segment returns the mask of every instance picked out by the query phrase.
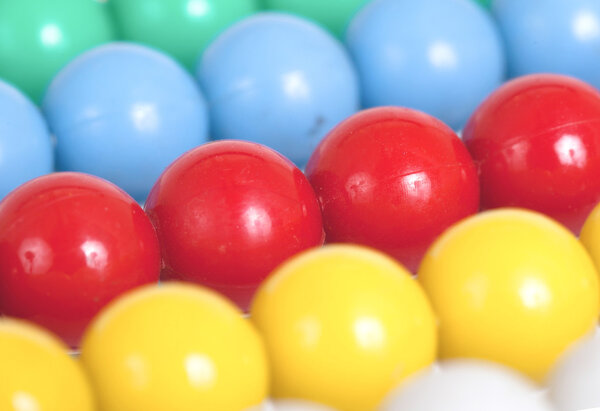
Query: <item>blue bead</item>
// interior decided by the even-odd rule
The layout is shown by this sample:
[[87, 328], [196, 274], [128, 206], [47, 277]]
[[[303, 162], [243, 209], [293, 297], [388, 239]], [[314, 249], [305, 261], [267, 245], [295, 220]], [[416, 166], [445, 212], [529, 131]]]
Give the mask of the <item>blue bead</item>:
[[471, 0], [375, 0], [360, 11], [350, 23], [346, 36], [346, 42], [357, 66], [361, 82], [364, 107], [390, 105], [404, 106], [420, 110], [439, 118], [454, 129], [460, 129], [479, 103], [505, 79], [505, 60], [500, 36], [489, 13]]
[[53, 171], [53, 148], [51, 138], [45, 122], [38, 108], [23, 94], [12, 86], [0, 80], [0, 200], [11, 191], [26, 181]]
[[43, 101], [43, 108], [51, 129], [57, 137], [57, 169], [84, 172], [102, 177], [118, 185], [140, 202], [144, 201], [154, 183], [165, 168], [181, 154], [205, 142], [208, 138], [208, 116], [205, 101], [193, 78], [170, 57], [147, 47], [125, 43], [111, 43], [88, 51], [71, 62], [54, 78]]
[[350, 59], [342, 44], [319, 26], [301, 18], [281, 13], [268, 12], [256, 14], [234, 25], [217, 38], [204, 53], [197, 69], [197, 77], [206, 94], [210, 108], [212, 137], [216, 139], [240, 139], [262, 143], [280, 152], [300, 166], [305, 164], [318, 143], [332, 127], [359, 109], [359, 95], [357, 75]]
[[498, 0], [493, 3], [493, 13], [497, 20], [506, 44], [509, 72], [511, 77], [538, 72], [546, 72], [559, 73], [574, 76], [595, 86], [600, 89], [600, 0]]

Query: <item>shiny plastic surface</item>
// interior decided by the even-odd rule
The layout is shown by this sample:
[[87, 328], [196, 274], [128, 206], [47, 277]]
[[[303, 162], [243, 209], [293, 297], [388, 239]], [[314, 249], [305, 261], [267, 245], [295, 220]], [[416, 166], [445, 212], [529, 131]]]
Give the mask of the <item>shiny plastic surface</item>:
[[88, 379], [77, 361], [69, 357], [66, 346], [44, 330], [25, 322], [4, 318], [0, 318], [0, 325], [0, 394], [0, 409], [8, 411], [96, 411], [95, 400]]
[[600, 113], [600, 92], [587, 84], [569, 77], [549, 74], [538, 74], [523, 77], [507, 83], [490, 95], [472, 116], [463, 133], [463, 139], [479, 168], [481, 187], [482, 208], [509, 206], [523, 207], [542, 212], [556, 219], [578, 234], [586, 218], [592, 209], [600, 200]]
[[325, 2], [321, 0], [262, 0], [267, 9], [278, 10], [296, 14], [315, 21], [328, 29], [337, 36], [342, 36], [348, 24], [352, 18], [360, 9], [365, 4], [371, 0], [330, 0]]
[[111, 41], [115, 38], [114, 29], [104, 4], [90, 0], [0, 0], [0, 77], [16, 85], [38, 104], [41, 100], [44, 92], [54, 75], [66, 64], [80, 53], [99, 44]]
[[95, 177], [76, 173], [58, 173], [37, 178], [21, 186], [6, 197], [0, 204], [0, 314], [29, 319], [55, 332], [70, 345], [76, 347], [84, 328], [95, 314], [112, 299], [127, 290], [140, 285], [158, 281], [160, 264], [159, 245], [151, 223], [137, 203], [114, 185]]
[[208, 133], [208, 118], [206, 104], [192, 77], [169, 57], [150, 48], [126, 43], [112, 43], [94, 49], [75, 59], [58, 74], [50, 86], [44, 99], [43, 108], [50, 127], [57, 138], [57, 166], [59, 170], [84, 172], [102, 177], [118, 185], [140, 202], [146, 198], [152, 186], [166, 166], [186, 151], [206, 142]]
[[540, 388], [519, 373], [509, 368], [479, 360], [453, 360], [443, 362], [437, 367], [433, 367], [425, 372], [420, 374], [395, 390], [386, 400], [379, 411], [522, 411], [557, 411], [550, 403], [545, 396], [540, 394]]
[[7, 194], [21, 184], [36, 177], [53, 171], [53, 148], [51, 138], [45, 122], [38, 109], [18, 90], [0, 80], [0, 200]]
[[471, 357], [485, 359], [508, 365], [538, 380], [542, 380], [564, 350], [583, 335], [594, 330], [598, 320], [600, 291], [598, 284], [598, 274], [589, 255], [573, 235], [562, 226], [541, 214], [515, 209], [502, 209], [483, 213], [458, 223], [443, 234], [428, 251], [418, 272], [418, 278], [427, 293], [438, 316], [440, 336], [440, 356], [444, 358]]
[[405, 269], [390, 258], [376, 251], [352, 245], [331, 245], [317, 250], [310, 250], [289, 260], [277, 269], [261, 286], [252, 304], [251, 318], [264, 337], [271, 364], [272, 379], [271, 392], [274, 398], [300, 398], [321, 403], [346, 411], [373, 411], [386, 394], [402, 380], [416, 371], [431, 364], [436, 355], [437, 339], [435, 318], [430, 305], [420, 286]]
[[423, 113], [403, 108], [386, 107], [366, 110], [344, 121], [329, 134], [314, 153], [307, 166], [306, 173], [321, 203], [327, 242], [347, 242], [363, 244], [379, 249], [395, 257], [414, 272], [427, 248], [438, 234], [454, 222], [476, 212], [479, 206], [479, 189], [475, 167], [466, 149], [456, 135], [441, 122]]
[[98, 398], [101, 411], [129, 411], [133, 410], [154, 411], [176, 410], [181, 411], [216, 410], [221, 411], [238, 411], [263, 402], [268, 392], [268, 366], [263, 342], [253, 326], [234, 306], [219, 295], [197, 286], [171, 283], [158, 286], [149, 286], [126, 295], [102, 311], [86, 333], [82, 347], [81, 359], [89, 375]]
[[600, 60], [599, 56], [600, 44], [600, 3], [596, 0], [495, 0], [492, 9], [505, 42], [506, 46], [509, 73], [511, 77], [540, 72], [548, 72], [565, 74], [575, 76], [600, 88]]
[[162, 278], [192, 281], [217, 289], [238, 303], [242, 308], [246, 308], [257, 286], [275, 267], [289, 257], [305, 249], [321, 245], [323, 240], [323, 232], [321, 215], [316, 197], [307, 179], [293, 164], [272, 150], [258, 144], [238, 141], [220, 141], [207, 144], [187, 153], [167, 168], [154, 187], [146, 203], [145, 208], [157, 231], [162, 249], [163, 267]]
[[422, 110], [438, 118], [456, 130], [462, 127], [472, 112], [487, 95], [502, 83], [505, 69], [504, 52], [500, 37], [490, 15], [471, 0], [424, 0], [414, 1], [376, 0], [364, 7], [352, 21], [346, 34], [346, 43], [355, 62], [360, 76], [363, 107], [387, 105], [403, 106]]
[[117, 28], [121, 37], [126, 40], [143, 43], [157, 48], [170, 54], [189, 69], [193, 70], [203, 49], [223, 30], [238, 20], [258, 10], [257, 0], [111, 0], [109, 4], [114, 14]]
[[211, 137], [215, 139], [242, 139], [264, 144], [278, 151], [300, 166], [304, 165], [312, 152], [324, 135], [336, 124], [359, 109], [359, 96], [358, 81], [354, 67], [341, 43], [323, 29], [312, 23], [294, 16], [278, 13], [261, 13], [248, 18], [236, 24], [224, 32], [205, 52], [197, 70], [197, 76], [203, 89], [206, 93], [211, 115]]

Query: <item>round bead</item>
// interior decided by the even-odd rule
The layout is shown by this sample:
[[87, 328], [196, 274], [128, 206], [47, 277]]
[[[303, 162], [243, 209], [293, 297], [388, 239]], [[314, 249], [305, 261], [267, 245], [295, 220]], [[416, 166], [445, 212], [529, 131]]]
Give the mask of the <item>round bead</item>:
[[157, 238], [149, 219], [134, 200], [115, 186], [96, 177], [77, 173], [58, 173], [40, 177], [21, 186], [6, 197], [0, 204], [0, 310], [0, 314], [24, 318], [38, 323], [58, 334], [69, 345], [76, 347], [85, 327], [101, 308], [118, 295], [134, 287], [158, 281], [160, 262], [160, 252]]
[[117, 27], [122, 39], [146, 44], [167, 52], [190, 70], [194, 68], [203, 50], [220, 32], [236, 21], [258, 10], [257, 0], [111, 0], [108, 4], [112, 9]]
[[205, 52], [197, 70], [197, 76], [203, 89], [206, 93], [210, 107], [212, 137], [216, 139], [238, 139], [252, 141], [267, 145], [281, 153], [300, 166], [304, 165], [320, 140], [333, 126], [359, 109], [359, 92], [357, 76], [354, 67], [341, 43], [316, 24], [291, 15], [276, 13], [261, 13], [248, 18], [234, 25], [218, 37]]
[[159, 286], [149, 286], [127, 294], [103, 310], [87, 331], [81, 348], [81, 359], [91, 379], [101, 410], [121, 411], [130, 410], [159, 411], [169, 410], [188, 411], [206, 410], [239, 411], [259, 404], [265, 399], [268, 389], [268, 365], [262, 340], [254, 328], [231, 303], [211, 291], [188, 284], [163, 284]]
[[416, 271], [419, 263], [428, 246], [447, 227], [460, 219], [476, 212], [479, 206], [479, 185], [474, 164], [459, 138], [443, 123], [423, 113], [408, 109], [393, 107], [385, 107], [363, 111], [347, 119], [333, 129], [313, 154], [306, 168], [306, 173], [321, 203], [327, 241], [356, 243], [374, 247], [395, 257], [412, 271]]
[[435, 318], [428, 301], [420, 287], [407, 271], [390, 258], [378, 252], [352, 245], [333, 245], [303, 253], [289, 260], [277, 269], [261, 286], [252, 304], [251, 318], [263, 335], [270, 358], [272, 377], [272, 395], [276, 398], [299, 398], [320, 403], [347, 411], [361, 411], [375, 409], [388, 391], [413, 372], [429, 365], [435, 359], [437, 339]]
[[531, 0], [527, 1], [517, 0], [496, 0], [492, 8], [494, 16], [502, 33], [507, 54], [508, 68], [511, 77], [534, 73], [559, 73], [574, 76], [600, 88], [600, 59], [597, 54], [600, 47], [600, 2], [593, 0]]
[[156, 183], [146, 203], [145, 208], [157, 231], [162, 249], [163, 267], [162, 278], [196, 282], [222, 292], [245, 309], [259, 284], [275, 267], [291, 256], [305, 249], [322, 245], [323, 233], [321, 214], [315, 194], [305, 176], [293, 164], [271, 149], [255, 143], [236, 141], [220, 141], [204, 145], [185, 154], [168, 167]]
[[5, 318], [0, 318], [0, 380], [0, 409], [19, 411], [96, 411], [95, 399], [90, 384], [79, 363], [68, 355], [66, 346], [46, 331], [26, 322]]
[[115, 39], [115, 35], [113, 25], [105, 5], [97, 1], [65, 0], [20, 0], [16, 1], [4, 0], [0, 2], [0, 51], [0, 77], [14, 84], [22, 90], [36, 103], [40, 103], [44, 92], [54, 75], [67, 63], [81, 53], [95, 46]]
[[589, 85], [570, 77], [548, 74], [538, 74], [519, 78], [505, 84], [490, 95], [472, 115], [463, 133], [463, 139], [478, 166], [481, 185], [481, 204], [484, 209], [507, 206], [523, 207], [542, 212], [557, 220], [578, 234], [586, 218], [592, 209], [600, 200], [600, 137], [600, 92]]
[[438, 316], [440, 337], [440, 357], [445, 358], [467, 357], [485, 359], [511, 366], [537, 380], [542, 380], [557, 359], [570, 344], [595, 328], [598, 319], [600, 291], [598, 284], [598, 274], [588, 254], [575, 237], [562, 226], [541, 214], [515, 209], [503, 209], [486, 212], [462, 221], [445, 232], [429, 249], [418, 272], [418, 278], [427, 293]]
[[346, 44], [356, 64], [360, 79], [363, 107], [369, 107], [390, 105], [408, 107], [424, 111], [440, 119], [455, 130], [460, 129], [483, 98], [501, 84], [504, 78], [505, 64], [503, 47], [500, 36], [489, 13], [471, 0], [425, 0], [413, 1], [379, 0], [368, 4], [353, 19], [346, 34]]
[[149, 48], [127, 43], [113, 43], [90, 50], [71, 62], [55, 77], [46, 94], [43, 106], [50, 128], [57, 137], [57, 166], [59, 170], [84, 172], [102, 177], [118, 185], [140, 202], [144, 201], [154, 183], [166, 166], [186, 151], [206, 142], [208, 133], [208, 117], [205, 102], [192, 77], [168, 56]]

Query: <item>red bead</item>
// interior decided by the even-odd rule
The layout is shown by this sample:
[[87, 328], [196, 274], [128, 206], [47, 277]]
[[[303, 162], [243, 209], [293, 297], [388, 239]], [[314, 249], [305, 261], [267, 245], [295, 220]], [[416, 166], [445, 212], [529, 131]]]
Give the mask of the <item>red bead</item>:
[[347, 119], [331, 131], [313, 154], [307, 166], [307, 175], [321, 203], [327, 242], [353, 242], [377, 248], [393, 256], [414, 272], [427, 248], [440, 233], [454, 222], [478, 211], [479, 191], [475, 167], [466, 149], [452, 130], [431, 116], [414, 110], [396, 107], [381, 107], [363, 111]]
[[183, 155], [167, 168], [153, 187], [146, 203], [146, 210], [156, 228], [162, 248], [163, 265], [162, 278], [195, 282], [218, 290], [236, 302], [242, 308], [246, 310], [257, 286], [275, 267], [291, 256], [308, 248], [321, 245], [323, 241], [322, 219], [314, 192], [302, 172], [289, 161], [271, 149], [258, 144], [239, 141], [218, 141], [201, 146]]
[[600, 200], [600, 92], [579, 80], [561, 75], [537, 74], [522, 77], [509, 82], [498, 89], [483, 102], [470, 119], [464, 131], [464, 140], [479, 168], [481, 185], [482, 208], [490, 208], [509, 206], [524, 207], [542, 212], [556, 219], [578, 234], [587, 216]]
[[0, 204], [0, 314], [32, 320], [58, 334], [67, 344], [76, 347], [85, 328], [94, 315], [112, 299], [128, 290], [141, 285], [158, 281], [160, 265], [159, 244], [152, 225], [140, 206], [124, 192], [114, 185], [100, 178], [78, 173], [56, 173], [32, 180], [13, 191]]

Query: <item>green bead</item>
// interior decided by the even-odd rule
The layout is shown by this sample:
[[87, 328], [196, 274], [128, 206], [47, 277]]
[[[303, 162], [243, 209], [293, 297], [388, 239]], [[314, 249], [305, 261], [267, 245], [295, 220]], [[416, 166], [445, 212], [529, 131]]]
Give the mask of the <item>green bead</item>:
[[212, 40], [225, 28], [242, 18], [258, 10], [257, 0], [110, 0], [118, 29], [123, 39], [143, 43], [165, 51], [174, 57], [190, 70], [194, 68], [201, 53]]
[[79, 54], [97, 45], [114, 39], [114, 29], [106, 6], [93, 0], [0, 0], [0, 78], [12, 83], [21, 89], [34, 101], [39, 103], [47, 86], [55, 74], [67, 63]]
[[313, 20], [328, 28], [336, 36], [341, 37], [351, 19], [361, 7], [370, 0], [267, 0], [263, 0], [267, 9], [285, 11], [303, 16]]
[[492, 0], [476, 0], [477, 2], [483, 6], [488, 9], [492, 8], [491, 7]]

